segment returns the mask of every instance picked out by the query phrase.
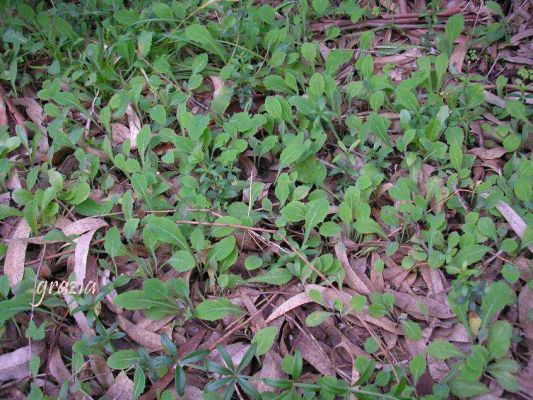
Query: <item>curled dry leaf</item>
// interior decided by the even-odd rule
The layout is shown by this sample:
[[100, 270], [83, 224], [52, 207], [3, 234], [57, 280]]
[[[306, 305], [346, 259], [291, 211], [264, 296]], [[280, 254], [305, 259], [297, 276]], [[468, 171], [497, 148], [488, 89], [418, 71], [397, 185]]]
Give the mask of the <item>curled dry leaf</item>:
[[24, 269], [25, 256], [27, 245], [26, 239], [29, 237], [31, 231], [30, 227], [24, 218], [21, 218], [13, 234], [10, 242], [9, 242], [5, 258], [4, 267], [4, 274], [8, 276], [11, 287], [14, 286], [22, 280]]
[[90, 243], [95, 232], [102, 227], [107, 226], [107, 224], [104, 220], [96, 218], [85, 218], [74, 222], [63, 229], [63, 233], [68, 236], [78, 234], [83, 234], [75, 240], [76, 244], [74, 255], [74, 270], [76, 277], [76, 283], [83, 284], [86, 274], [87, 262], [87, 258], [90, 246]]
[[361, 294], [366, 295], [370, 295], [371, 291], [359, 277], [350, 264], [346, 252], [346, 248], [342, 242], [338, 242], [334, 247], [336, 256], [340, 260], [341, 264], [345, 271], [345, 281], [348, 286], [356, 291]]
[[308, 293], [303, 292], [295, 295], [290, 298], [277, 307], [266, 320], [267, 324], [283, 315], [293, 309], [312, 301], [307, 294]]

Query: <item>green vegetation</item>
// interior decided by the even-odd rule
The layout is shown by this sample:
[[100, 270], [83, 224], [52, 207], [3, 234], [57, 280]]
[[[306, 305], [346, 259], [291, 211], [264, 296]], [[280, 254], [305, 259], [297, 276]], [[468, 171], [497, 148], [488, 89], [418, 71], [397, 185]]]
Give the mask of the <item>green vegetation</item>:
[[0, 397], [37, 399], [136, 398], [149, 399], [428, 399], [465, 398], [488, 394], [501, 398], [530, 398], [533, 375], [533, 296], [531, 256], [533, 249], [533, 161], [531, 157], [532, 76], [527, 19], [523, 2], [472, 2], [461, 8], [445, 1], [178, 1], [157, 2], [108, 0], [83, 0], [79, 2], [44, 1], [32, 3], [1, 2], [0, 47], [0, 216], [4, 275], [0, 279]]

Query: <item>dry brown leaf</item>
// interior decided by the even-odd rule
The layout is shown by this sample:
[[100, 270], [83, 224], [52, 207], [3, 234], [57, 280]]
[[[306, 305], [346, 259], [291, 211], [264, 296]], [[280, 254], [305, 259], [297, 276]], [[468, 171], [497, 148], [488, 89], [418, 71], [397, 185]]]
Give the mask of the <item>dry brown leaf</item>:
[[[515, 212], [513, 208], [503, 201], [499, 200], [496, 204], [496, 207], [509, 224], [511, 228], [521, 239], [523, 239], [526, 231], [527, 225], [523, 219]], [[485, 193], [482, 193], [481, 196], [487, 198], [489, 194]], [[528, 245], [529, 250], [533, 252], [533, 245]]]
[[213, 93], [213, 98], [216, 98], [220, 93], [224, 86], [224, 82], [220, 77], [216, 76], [210, 76], [210, 78], [212, 82], [214, 90]]
[[69, 371], [66, 367], [61, 357], [60, 351], [58, 347], [54, 347], [49, 356], [48, 361], [48, 369], [50, 373], [59, 384], [61, 384], [65, 381], [67, 381], [72, 377]]
[[266, 320], [267, 324], [291, 310], [300, 306], [307, 303], [311, 302], [311, 300], [305, 291], [304, 293], [300, 293], [295, 295], [284, 302], [274, 310], [271, 314]]
[[133, 396], [134, 383], [127, 375], [124, 371], [121, 371], [116, 378], [114, 382], [109, 388], [105, 394], [109, 398], [115, 400], [131, 400]]
[[118, 123], [113, 123], [112, 125], [111, 123], [112, 139], [114, 144], [119, 144], [124, 142], [125, 140], [130, 139], [130, 132], [129, 128], [122, 124]]
[[529, 317], [529, 313], [533, 308], [533, 292], [526, 284], [521, 291], [518, 297], [518, 301], [519, 317], [522, 328], [524, 332], [525, 337], [531, 350], [533, 350], [533, 321]]
[[468, 49], [468, 44], [465, 40], [455, 46], [453, 51], [450, 57], [450, 66], [452, 66], [456, 69], [457, 73], [461, 73], [461, 72], [466, 54]]
[[76, 245], [74, 255], [74, 270], [76, 277], [76, 282], [79, 284], [83, 284], [86, 275], [87, 259], [91, 240], [96, 231], [102, 227], [107, 226], [107, 224], [104, 220], [97, 218], [85, 218], [71, 223], [63, 229], [63, 233], [68, 236], [79, 234], [83, 235], [75, 240]]
[[346, 273], [345, 276], [345, 281], [348, 286], [356, 291], [361, 294], [366, 295], [370, 295], [371, 291], [359, 277], [353, 269], [349, 262], [346, 251], [346, 248], [342, 242], [338, 242], [334, 247], [335, 253]]
[[0, 96], [0, 127], [3, 126], [8, 125], [8, 120], [6, 108], [5, 103], [1, 95]]
[[446, 301], [446, 303], [442, 303], [432, 298], [425, 296], [419, 296], [390, 290], [389, 293], [393, 294], [395, 298], [395, 305], [416, 318], [421, 319], [425, 319], [425, 316], [420, 311], [418, 304], [423, 304], [426, 306], [429, 316], [445, 319], [447, 319], [455, 317]]
[[334, 376], [334, 369], [332, 365], [331, 360], [327, 352], [322, 348], [323, 344], [320, 345], [315, 341], [307, 337], [307, 335], [300, 333], [293, 343], [293, 347], [301, 351], [302, 358], [304, 359], [323, 375]]
[[470, 153], [484, 160], [489, 160], [498, 159], [503, 156], [506, 152], [505, 148], [499, 147], [495, 147], [490, 149], [482, 148], [484, 147], [479, 147], [477, 148], [473, 148], [468, 151]]
[[[30, 227], [24, 218], [21, 218], [13, 234], [9, 243], [5, 257], [4, 268], [4, 274], [8, 276], [11, 287], [15, 285], [21, 281], [23, 276], [25, 259], [27, 244], [26, 240], [29, 236], [31, 231]], [[23, 240], [16, 240], [21, 239]]]
[[257, 375], [258, 380], [256, 386], [259, 392], [266, 392], [273, 391], [278, 394], [280, 389], [276, 390], [271, 387], [262, 380], [266, 378], [271, 379], [283, 379], [284, 377], [283, 371], [281, 369], [281, 362], [282, 360], [279, 354], [272, 350], [265, 354], [261, 364], [262, 365], [261, 369]]
[[137, 149], [137, 136], [141, 128], [141, 122], [139, 117], [129, 103], [126, 110], [126, 114], [128, 118], [129, 130], [129, 137], [132, 149]]
[[14, 379], [22, 379], [30, 376], [29, 366], [29, 362], [32, 356], [40, 353], [44, 348], [44, 344], [41, 342], [33, 342], [31, 348], [28, 346], [22, 347], [12, 352], [0, 356], [0, 382], [8, 381]]
[[147, 349], [149, 353], [150, 352], [161, 351], [162, 347], [160, 339], [160, 336], [150, 331], [146, 330], [119, 315], [117, 317], [121, 328], [130, 338]]
[[22, 106], [26, 108], [26, 113], [29, 118], [39, 129], [43, 134], [46, 134], [46, 129], [44, 126], [45, 117], [44, 114], [43, 109], [38, 102], [34, 99], [30, 97], [25, 97], [13, 100], [13, 104]]

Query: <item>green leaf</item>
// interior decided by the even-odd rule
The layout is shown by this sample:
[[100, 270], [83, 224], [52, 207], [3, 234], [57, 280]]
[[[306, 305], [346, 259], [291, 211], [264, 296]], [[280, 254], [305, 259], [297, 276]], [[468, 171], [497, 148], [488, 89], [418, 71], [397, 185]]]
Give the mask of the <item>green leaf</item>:
[[265, 99], [264, 107], [268, 114], [277, 121], [283, 121], [283, 112], [282, 107], [280, 101], [277, 96], [270, 96]]
[[150, 215], [144, 219], [148, 228], [149, 228], [155, 239], [161, 242], [173, 244], [180, 246], [184, 250], [190, 251], [190, 248], [178, 225], [169, 218], [159, 217], [152, 215]]
[[427, 348], [428, 354], [440, 360], [445, 360], [454, 357], [460, 358], [464, 357], [464, 353], [459, 350], [451, 343], [447, 341], [443, 340], [436, 340], [430, 344]]
[[185, 36], [200, 47], [209, 52], [213, 54], [218, 55], [221, 59], [225, 60], [227, 56], [223, 46], [218, 43], [212, 36], [211, 34], [205, 26], [198, 24], [193, 24], [188, 26], [185, 30]]
[[422, 354], [416, 354], [411, 360], [409, 364], [409, 368], [413, 378], [413, 380], [415, 384], [425, 371], [427, 366], [425, 358], [426, 357]]
[[305, 220], [305, 225], [307, 231], [313, 228], [323, 221], [327, 215], [329, 211], [330, 205], [327, 199], [322, 198], [309, 202], [306, 207]]
[[387, 237], [382, 229], [377, 222], [369, 218], [359, 220], [354, 223], [354, 227], [356, 231], [362, 234], [377, 234], [385, 238]]
[[306, 321], [305, 319], [306, 326], [310, 327], [314, 327], [319, 325], [323, 323], [332, 313], [331, 312], [321, 311], [315, 311], [313, 312], [307, 316]]
[[274, 326], [270, 326], [259, 330], [254, 336], [251, 343], [257, 345], [256, 351], [256, 355], [260, 356], [267, 353], [269, 351], [273, 344], [277, 334], [278, 328]]
[[399, 86], [396, 90], [396, 101], [406, 109], [412, 111], [418, 111], [419, 107], [418, 99], [414, 93], [403, 86]]
[[117, 227], [113, 227], [109, 229], [105, 237], [104, 244], [104, 248], [109, 255], [113, 257], [121, 256], [127, 254], [125, 246], [122, 244], [120, 234]]
[[[237, 229], [233, 227], [219, 226], [213, 226], [211, 229], [211, 236], [218, 238], [224, 237], [229, 235], [233, 233]], [[217, 219], [215, 221], [216, 224], [241, 225], [242, 225], [240, 220], [232, 216], [224, 216]]]
[[452, 261], [453, 265], [462, 270], [463, 265], [466, 265], [467, 267], [480, 261], [490, 249], [489, 247], [476, 244], [471, 244], [473, 245], [468, 245], [460, 249], [454, 257]]
[[263, 261], [260, 257], [253, 255], [249, 255], [245, 260], [245, 268], [248, 270], [254, 270], [260, 268], [262, 265]]
[[133, 366], [140, 361], [140, 357], [137, 351], [131, 350], [119, 350], [111, 354], [107, 361], [108, 366], [113, 369], [121, 369], [123, 370], [128, 369]]
[[[181, 396], [183, 396], [185, 392], [186, 384], [186, 377], [185, 372], [182, 366], [178, 365], [177, 367], [176, 365], [175, 376], [175, 385], [177, 393]], [[171, 399], [174, 399], [173, 395]]]
[[460, 35], [464, 28], [464, 18], [462, 14], [458, 13], [449, 18], [445, 26], [445, 31], [446, 35], [452, 43], [459, 35]]
[[452, 379], [449, 385], [451, 392], [456, 396], [461, 398], [478, 396], [489, 393], [489, 388], [480, 382], [464, 380], [456, 377], [457, 378]]
[[224, 298], [220, 298], [216, 300], [205, 300], [196, 307], [194, 311], [194, 316], [200, 319], [209, 321], [213, 321], [225, 318], [226, 316], [231, 315], [238, 317], [244, 313], [242, 309], [232, 303], [228, 299]]
[[208, 256], [210, 259], [212, 258], [217, 261], [221, 261], [230, 255], [235, 248], [236, 240], [234, 236], [228, 236], [215, 244], [211, 249]]
[[156, 122], [161, 125], [164, 125], [166, 121], [166, 117], [167, 119], [165, 108], [161, 105], [156, 105], [155, 107], [151, 108], [150, 113], [150, 118]]
[[137, 399], [144, 391], [146, 383], [146, 378], [145, 374], [143, 370], [140, 366], [137, 366], [134, 373], [134, 380], [133, 395], [133, 399]]
[[150, 51], [152, 42], [153, 32], [142, 31], [139, 36], [138, 40], [138, 44], [139, 50], [142, 56], [146, 57]]
[[177, 304], [172, 303], [170, 299], [149, 297], [144, 290], [131, 290], [120, 294], [114, 298], [114, 304], [128, 310], [144, 310], [155, 309], [166, 312], [174, 312], [179, 309]]
[[189, 251], [180, 250], [173, 254], [171, 258], [167, 261], [176, 271], [181, 272], [185, 272], [190, 270], [194, 268], [196, 263], [194, 258]]
[[404, 334], [410, 339], [416, 341], [420, 340], [422, 336], [422, 334], [420, 326], [415, 322], [407, 320], [408, 321], [403, 321], [404, 330]]
[[264, 274], [248, 279], [247, 282], [251, 282], [264, 283], [275, 285], [282, 285], [288, 283], [293, 277], [292, 273], [285, 268], [275, 268], [268, 271]]
[[516, 297], [515, 293], [505, 282], [500, 281], [490, 284], [486, 289], [482, 300], [480, 317], [482, 321], [482, 328], [487, 326], [491, 319], [505, 307], [516, 302]]
[[340, 67], [343, 64], [349, 61], [353, 57], [354, 51], [352, 50], [346, 50], [334, 49], [329, 51], [326, 61], [326, 72], [330, 75], [334, 75]]
[[320, 96], [324, 93], [325, 83], [324, 85], [324, 80], [321, 74], [318, 73], [314, 73], [310, 79], [309, 84], [309, 94], [316, 96]]
[[329, 0], [312, 0], [312, 5], [313, 9], [317, 14], [318, 16], [322, 16], [328, 7], [329, 5]]
[[297, 201], [293, 201], [288, 203], [285, 207], [281, 209], [280, 214], [289, 222], [297, 222], [301, 221], [305, 219], [307, 210], [305, 204], [301, 202]]

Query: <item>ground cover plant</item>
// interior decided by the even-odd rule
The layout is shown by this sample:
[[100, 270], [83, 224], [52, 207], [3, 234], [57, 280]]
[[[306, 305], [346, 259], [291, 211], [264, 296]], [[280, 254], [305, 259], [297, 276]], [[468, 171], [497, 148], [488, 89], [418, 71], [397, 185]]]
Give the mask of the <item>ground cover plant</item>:
[[79, 1], [1, 2], [0, 53], [0, 257], [4, 266], [0, 282], [0, 399], [363, 399], [530, 398], [533, 391], [533, 274], [532, 129], [532, 3], [527, 1], [381, 0], [164, 1], [83, 0]]

